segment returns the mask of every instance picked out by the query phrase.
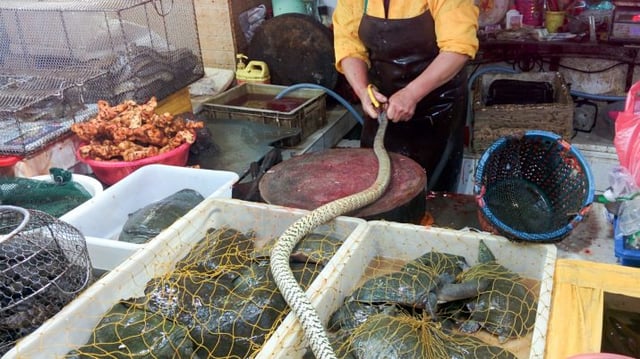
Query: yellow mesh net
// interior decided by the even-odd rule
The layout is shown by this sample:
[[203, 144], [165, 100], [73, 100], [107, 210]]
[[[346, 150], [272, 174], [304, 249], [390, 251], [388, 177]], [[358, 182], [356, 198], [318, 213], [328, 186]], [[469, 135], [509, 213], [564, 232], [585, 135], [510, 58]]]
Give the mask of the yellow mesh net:
[[[293, 271], [317, 309], [339, 358], [383, 357], [496, 358], [542, 358], [555, 255], [554, 245], [522, 246], [505, 239], [485, 234], [342, 217], [318, 228], [299, 243], [292, 253], [291, 264]], [[269, 254], [273, 240], [306, 212], [242, 201], [208, 198], [136, 252], [127, 260], [107, 273], [36, 333], [21, 340], [5, 359], [24, 358], [293, 358], [312, 357], [297, 320], [291, 314], [275, 284], [269, 268]], [[481, 310], [483, 303], [499, 303], [505, 300], [504, 315]], [[495, 259], [481, 257], [480, 242], [485, 240]], [[511, 329], [501, 331], [491, 330], [499, 325]]]
[[[406, 262], [378, 256], [372, 261], [360, 282], [329, 319], [327, 327], [331, 335], [337, 355], [342, 358], [527, 358], [536, 317], [538, 283], [534, 280], [528, 281], [516, 273], [499, 264], [484, 242], [479, 240], [479, 262], [470, 267], [464, 256], [442, 252], [430, 251], [413, 260]], [[314, 358], [313, 354], [308, 350], [305, 358]]]
[[[164, 275], [153, 278], [146, 283], [143, 296], [124, 299], [111, 308], [94, 329], [88, 342], [84, 345], [71, 351], [66, 358], [97, 358], [134, 357], [157, 358], [247, 358], [256, 353], [288, 313], [289, 308], [277, 288], [270, 272], [268, 257], [268, 246], [255, 250], [255, 233], [244, 233], [232, 228], [210, 228], [202, 239]], [[294, 251], [291, 265], [294, 275], [305, 290], [321, 271], [324, 265], [334, 254], [342, 240], [326, 233], [314, 233], [302, 239]]]

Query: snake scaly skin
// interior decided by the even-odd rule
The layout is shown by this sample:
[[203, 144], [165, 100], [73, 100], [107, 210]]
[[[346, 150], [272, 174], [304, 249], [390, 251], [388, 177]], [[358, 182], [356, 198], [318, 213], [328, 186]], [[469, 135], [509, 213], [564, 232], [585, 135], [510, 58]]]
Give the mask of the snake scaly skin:
[[271, 270], [276, 283], [284, 298], [301, 324], [305, 337], [309, 343], [316, 358], [321, 359], [332, 359], [337, 358], [331, 346], [323, 325], [315, 308], [294, 277], [289, 264], [292, 251], [296, 244], [304, 237], [312, 232], [314, 228], [344, 214], [363, 207], [377, 200], [386, 190], [390, 182], [391, 172], [391, 161], [384, 147], [384, 136], [387, 125], [386, 113], [382, 112], [378, 117], [379, 125], [374, 141], [373, 149], [378, 161], [378, 171], [376, 180], [371, 186], [360, 192], [327, 203], [317, 208], [296, 221], [278, 238], [271, 252], [270, 261]]

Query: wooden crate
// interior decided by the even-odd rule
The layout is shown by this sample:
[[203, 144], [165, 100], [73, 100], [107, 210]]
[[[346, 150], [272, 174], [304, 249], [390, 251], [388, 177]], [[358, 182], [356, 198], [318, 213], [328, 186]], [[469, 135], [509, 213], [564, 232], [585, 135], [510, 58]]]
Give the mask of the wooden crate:
[[184, 88], [178, 91], [171, 94], [167, 97], [159, 101], [155, 111], [156, 113], [161, 114], [167, 112], [176, 115], [181, 114], [187, 112], [192, 112], [193, 109], [190, 96], [189, 89], [188, 87], [184, 87]]
[[[567, 139], [571, 137], [573, 130], [573, 124], [574, 104], [568, 88], [562, 75], [557, 72], [539, 72], [511, 74], [502, 73], [494, 74], [486, 74], [479, 76], [474, 85], [473, 96], [473, 114], [472, 151], [482, 153], [494, 142], [502, 136], [517, 134], [529, 130], [543, 130], [553, 132]], [[513, 104], [485, 105], [489, 88], [492, 82], [499, 79], [506, 79], [526, 81], [548, 82], [552, 84], [554, 91], [554, 102], [541, 104]]]

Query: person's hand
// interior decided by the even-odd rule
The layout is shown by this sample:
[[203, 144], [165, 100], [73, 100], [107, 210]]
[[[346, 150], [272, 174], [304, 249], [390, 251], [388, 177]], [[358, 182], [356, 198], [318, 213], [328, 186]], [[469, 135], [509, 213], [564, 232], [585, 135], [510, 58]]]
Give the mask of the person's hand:
[[363, 110], [365, 114], [374, 119], [377, 119], [379, 113], [385, 107], [388, 100], [386, 96], [377, 91], [374, 86], [373, 90], [373, 94], [380, 104], [382, 108], [377, 108], [374, 106], [367, 90], [363, 91], [363, 95], [360, 98]]
[[407, 121], [414, 117], [416, 104], [418, 103], [419, 99], [415, 97], [413, 93], [408, 88], [404, 88], [390, 96], [387, 106], [387, 117], [390, 121], [395, 122]]

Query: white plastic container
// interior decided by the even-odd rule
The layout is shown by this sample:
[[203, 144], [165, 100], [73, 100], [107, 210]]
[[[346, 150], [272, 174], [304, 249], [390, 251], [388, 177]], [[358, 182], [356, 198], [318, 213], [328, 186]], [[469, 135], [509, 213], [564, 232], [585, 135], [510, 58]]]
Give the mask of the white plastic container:
[[104, 270], [111, 270], [135, 251], [145, 245], [122, 242], [117, 240], [123, 226], [126, 222], [129, 214], [151, 203], [161, 200], [182, 189], [189, 188], [198, 191], [203, 197], [230, 198], [232, 193], [232, 186], [238, 179], [238, 175], [234, 172], [201, 169], [157, 164], [151, 164], [143, 167], [59, 218], [70, 224], [79, 230], [85, 237], [94, 268]]
[[63, 216], [59, 218], [79, 229], [83, 235], [92, 237], [116, 240], [129, 214], [151, 203], [165, 198], [182, 189], [189, 188], [198, 192], [204, 197], [231, 198], [232, 185], [238, 180], [238, 175], [231, 172], [199, 169], [164, 165], [148, 165], [138, 170]]
[[[77, 174], [72, 174], [71, 180], [79, 184], [93, 197], [100, 193], [104, 191], [102, 184], [97, 179], [85, 175]], [[53, 182], [53, 179], [51, 175], [38, 175], [40, 176], [31, 177], [31, 179], [45, 181], [49, 182]]]
[[[504, 238], [486, 233], [469, 232], [438, 228], [429, 228], [416, 225], [377, 221], [369, 221], [365, 232], [358, 236], [352, 236], [338, 251], [334, 259], [340, 265], [336, 271], [324, 271], [317, 280], [325, 283], [322, 291], [312, 293], [311, 300], [325, 326], [333, 312], [341, 306], [344, 300], [360, 283], [365, 271], [374, 258], [381, 257], [406, 261], [412, 260], [429, 251], [438, 251], [464, 256], [470, 265], [477, 263], [478, 245], [480, 238], [484, 241], [494, 254], [499, 263], [527, 278], [539, 280], [538, 304], [535, 325], [532, 333], [529, 353], [526, 358], [544, 359], [544, 354], [556, 256], [556, 247], [552, 245], [534, 245], [511, 242]], [[296, 318], [290, 314], [258, 354], [257, 359], [274, 358], [302, 358], [307, 346], [302, 330]]]
[[[283, 233], [288, 226], [308, 212], [301, 210], [232, 199], [208, 198], [128, 258], [120, 265], [91, 286], [33, 333], [19, 341], [15, 347], [5, 355], [3, 359], [23, 358], [36, 359], [48, 359], [62, 356], [72, 349], [84, 344], [89, 338], [94, 327], [111, 307], [120, 300], [142, 295], [146, 283], [152, 278], [169, 272], [180, 259], [196, 244], [203, 238], [209, 228], [230, 227], [246, 233], [253, 230], [257, 243], [265, 243]], [[360, 236], [367, 226], [365, 220], [349, 217], [340, 217], [316, 229], [348, 241], [351, 236]], [[341, 266], [334, 256], [320, 273], [320, 277], [329, 277], [325, 273], [340, 272]], [[321, 293], [324, 289], [323, 282], [316, 280], [310, 286], [307, 293]]]

